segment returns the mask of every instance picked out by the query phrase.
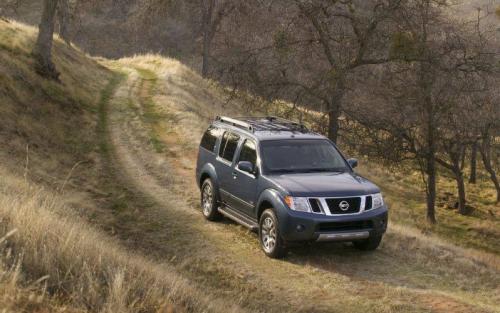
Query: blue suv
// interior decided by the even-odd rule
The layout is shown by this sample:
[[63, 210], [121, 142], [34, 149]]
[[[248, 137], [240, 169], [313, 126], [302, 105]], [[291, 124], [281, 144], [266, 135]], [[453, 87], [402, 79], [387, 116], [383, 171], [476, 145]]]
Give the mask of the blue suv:
[[357, 166], [357, 159], [345, 159], [333, 142], [323, 136], [308, 130], [304, 125], [275, 117], [251, 117], [239, 118], [217, 117], [203, 135], [199, 149], [196, 176], [200, 188], [202, 212], [207, 220], [214, 221], [223, 215], [250, 229], [258, 232], [262, 249], [268, 257], [279, 258], [284, 256], [289, 246], [297, 242], [352, 241], [355, 247], [364, 250], [373, 250], [378, 247], [387, 226], [388, 211], [378, 187], [352, 170]]

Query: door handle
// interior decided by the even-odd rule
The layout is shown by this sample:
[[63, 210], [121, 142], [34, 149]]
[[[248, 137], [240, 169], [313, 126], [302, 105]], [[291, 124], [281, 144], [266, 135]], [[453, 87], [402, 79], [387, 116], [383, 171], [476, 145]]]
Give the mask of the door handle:
[[235, 171], [232, 172], [233, 179], [236, 179], [238, 175], [239, 174]]

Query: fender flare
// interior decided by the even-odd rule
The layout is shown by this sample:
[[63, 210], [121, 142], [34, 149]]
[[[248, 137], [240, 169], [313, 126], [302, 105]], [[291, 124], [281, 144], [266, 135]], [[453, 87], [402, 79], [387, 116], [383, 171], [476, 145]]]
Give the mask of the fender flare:
[[197, 178], [197, 183], [199, 188], [201, 188], [201, 185], [203, 181], [207, 178], [211, 179], [214, 186], [216, 199], [220, 201], [219, 183], [217, 174], [215, 168], [211, 163], [206, 163], [202, 168], [198, 177]]
[[288, 215], [288, 208], [284, 202], [284, 200], [280, 192], [272, 188], [268, 188], [261, 192], [258, 199], [256, 209], [257, 207], [257, 220], [259, 220], [261, 213], [270, 206], [273, 208], [280, 222], [285, 220]]

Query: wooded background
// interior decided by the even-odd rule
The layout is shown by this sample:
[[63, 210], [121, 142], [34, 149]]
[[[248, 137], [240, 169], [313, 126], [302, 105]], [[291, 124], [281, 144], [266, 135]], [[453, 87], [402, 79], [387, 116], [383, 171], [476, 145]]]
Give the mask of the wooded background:
[[328, 135], [331, 140], [373, 159], [389, 165], [407, 164], [409, 170], [419, 170], [425, 185], [428, 222], [435, 223], [436, 181], [437, 175], [448, 175], [456, 181], [457, 212], [466, 216], [473, 208], [467, 205], [466, 181], [476, 183], [478, 163], [497, 190], [497, 204], [500, 200], [500, 185], [498, 180], [500, 141], [500, 48], [500, 1], [390, 0], [264, 0], [254, 1], [232, 0], [108, 0], [102, 1], [80, 0], [50, 0], [36, 1], [4, 0], [0, 6], [0, 15], [40, 25], [39, 37], [33, 53], [37, 60], [36, 71], [49, 79], [58, 79], [57, 70], [51, 60], [52, 33], [57, 32], [70, 46], [72, 41], [89, 54], [115, 58], [141, 53], [156, 53], [176, 58], [196, 69], [205, 77], [222, 83], [235, 94], [249, 92], [255, 95], [248, 103], [250, 109], [262, 100], [269, 101], [284, 100], [290, 103], [290, 114], [304, 120], [312, 114], [317, 114], [311, 127]]

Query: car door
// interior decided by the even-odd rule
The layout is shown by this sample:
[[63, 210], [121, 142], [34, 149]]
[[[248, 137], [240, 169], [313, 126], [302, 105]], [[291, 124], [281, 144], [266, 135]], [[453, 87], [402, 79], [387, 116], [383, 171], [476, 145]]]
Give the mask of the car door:
[[238, 155], [234, 163], [232, 174], [232, 183], [226, 186], [227, 190], [230, 195], [230, 206], [249, 216], [253, 216], [253, 213], [255, 205], [255, 200], [257, 189], [257, 182], [256, 171], [254, 170], [254, 173], [250, 173], [239, 170], [237, 166], [238, 162], [243, 161], [247, 161], [252, 163], [257, 170], [257, 160], [256, 143], [251, 139], [243, 138], [240, 147]]
[[237, 150], [240, 139], [239, 135], [231, 131], [225, 131], [222, 136], [217, 157], [216, 158], [216, 170], [219, 182], [219, 186], [220, 194], [222, 201], [232, 207], [231, 202], [232, 199], [229, 193], [229, 189], [233, 182], [233, 175], [232, 175], [234, 167], [233, 161]]

